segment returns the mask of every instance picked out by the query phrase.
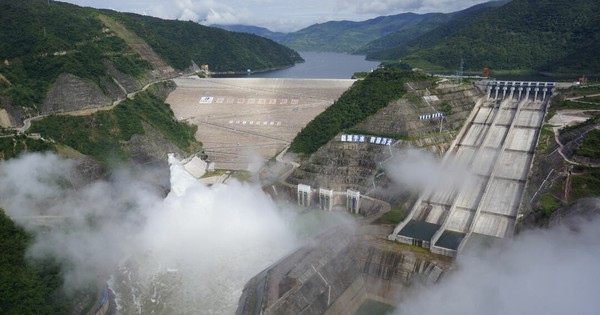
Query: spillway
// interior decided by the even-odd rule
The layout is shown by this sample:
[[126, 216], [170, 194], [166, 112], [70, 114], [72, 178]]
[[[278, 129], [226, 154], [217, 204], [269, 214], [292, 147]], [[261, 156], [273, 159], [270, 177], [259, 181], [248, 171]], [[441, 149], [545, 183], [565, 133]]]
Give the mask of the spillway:
[[[425, 191], [418, 199], [407, 218], [396, 227], [390, 239], [403, 243], [420, 246], [428, 249], [432, 252], [449, 256], [456, 256], [471, 238], [486, 239], [505, 238], [513, 235], [520, 205], [546, 109], [555, 84], [544, 82], [491, 81], [487, 87], [487, 95], [478, 102], [458, 136], [444, 157], [444, 162], [452, 160], [472, 172], [469, 180], [465, 180], [464, 185], [439, 188], [434, 191]], [[449, 168], [453, 164], [447, 163]]]

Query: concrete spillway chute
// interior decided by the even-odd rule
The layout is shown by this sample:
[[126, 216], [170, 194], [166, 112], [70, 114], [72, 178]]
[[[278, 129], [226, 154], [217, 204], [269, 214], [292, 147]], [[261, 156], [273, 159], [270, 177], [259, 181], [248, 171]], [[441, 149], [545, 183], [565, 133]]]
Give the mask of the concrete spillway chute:
[[[546, 96], [550, 97], [551, 89], [544, 83], [514, 81], [516, 82], [490, 82], [488, 92], [491, 97], [475, 108], [463, 130], [459, 134], [459, 138], [447, 152], [452, 152], [464, 162], [471, 166], [475, 175], [474, 182], [466, 187], [450, 187], [432, 191], [424, 191], [412, 207], [408, 216], [395, 227], [393, 235], [387, 237], [402, 243], [423, 247], [434, 253], [450, 256], [459, 254], [469, 239], [486, 241], [510, 237], [514, 232], [521, 200], [527, 181], [527, 174], [533, 155], [532, 149], [536, 144], [541, 126], [547, 101]], [[494, 99], [493, 95], [501, 96]]]

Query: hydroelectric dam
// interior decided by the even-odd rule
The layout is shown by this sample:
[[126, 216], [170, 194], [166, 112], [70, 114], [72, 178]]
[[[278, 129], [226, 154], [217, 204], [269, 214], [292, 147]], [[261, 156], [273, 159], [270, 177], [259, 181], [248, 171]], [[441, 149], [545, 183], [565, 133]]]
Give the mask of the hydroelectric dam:
[[465, 183], [448, 187], [439, 187], [422, 192], [406, 218], [398, 224], [388, 239], [403, 243], [423, 247], [434, 253], [453, 257], [463, 250], [468, 242], [476, 239], [485, 242], [500, 238], [506, 238], [513, 235], [529, 172], [545, 114], [555, 83], [543, 82], [489, 81], [486, 87], [486, 95], [477, 103], [460, 132], [443, 158], [442, 165], [470, 170], [470, 174], [464, 174]]
[[174, 80], [178, 87], [167, 98], [166, 103], [170, 104], [178, 120], [185, 121], [198, 126], [196, 138], [204, 144], [203, 148], [209, 159], [214, 162], [217, 169], [247, 170], [252, 168], [254, 164], [268, 160], [284, 149], [302, 128], [339, 98], [356, 80], [342, 79], [221, 78], [179, 78]]

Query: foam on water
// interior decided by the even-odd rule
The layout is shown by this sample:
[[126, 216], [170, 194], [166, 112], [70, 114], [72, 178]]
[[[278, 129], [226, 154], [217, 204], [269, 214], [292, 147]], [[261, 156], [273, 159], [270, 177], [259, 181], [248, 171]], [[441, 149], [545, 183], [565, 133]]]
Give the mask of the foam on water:
[[120, 303], [119, 312], [125, 314], [157, 314], [166, 313], [189, 314], [221, 314], [234, 312], [244, 284], [254, 275], [293, 249], [296, 243], [296, 237], [281, 209], [257, 186], [237, 182], [209, 187], [197, 181], [184, 170], [179, 160], [170, 155], [169, 160], [171, 172], [171, 191], [166, 198], [147, 212], [147, 220], [140, 238], [140, 245], [122, 265], [112, 284], [112, 288], [119, 296]]

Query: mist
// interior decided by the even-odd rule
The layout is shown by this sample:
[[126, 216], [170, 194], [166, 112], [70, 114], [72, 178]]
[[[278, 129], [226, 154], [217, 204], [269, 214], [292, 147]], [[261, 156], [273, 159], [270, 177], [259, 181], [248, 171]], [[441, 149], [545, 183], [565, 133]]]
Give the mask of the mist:
[[432, 153], [423, 149], [406, 149], [402, 150], [395, 150], [392, 158], [387, 161], [384, 166], [386, 171], [386, 175], [397, 185], [399, 189], [420, 193], [429, 191], [446, 190], [453, 188], [468, 188], [475, 183], [475, 175], [462, 163], [454, 157], [450, 156], [443, 160]]
[[491, 248], [481, 248], [459, 255], [452, 271], [438, 283], [428, 287], [416, 288], [401, 298], [395, 315], [429, 314], [493, 315], [516, 314], [600, 314], [600, 300], [598, 296], [600, 281], [600, 271], [597, 266], [600, 256], [600, 219], [597, 215], [594, 220], [587, 222], [582, 220], [550, 229], [530, 230]]
[[[293, 225], [297, 214], [278, 205], [256, 185], [237, 182], [209, 187], [197, 181], [187, 173], [176, 159], [170, 157], [171, 189], [167, 196], [153, 185], [149, 184], [147, 170], [142, 172], [124, 168], [115, 172], [110, 179], [90, 182], [78, 177], [75, 162], [63, 159], [51, 154], [34, 154], [0, 163], [0, 206], [18, 223], [23, 225], [36, 236], [34, 245], [27, 250], [30, 259], [53, 256], [63, 263], [66, 289], [76, 289], [93, 281], [101, 283], [111, 276], [111, 286], [116, 292], [120, 312], [124, 314], [139, 314], [166, 313], [189, 314], [206, 313], [211, 314], [234, 313], [244, 284], [253, 276], [300, 245], [299, 234]], [[47, 219], [51, 228], [26, 224], [41, 215]]]

